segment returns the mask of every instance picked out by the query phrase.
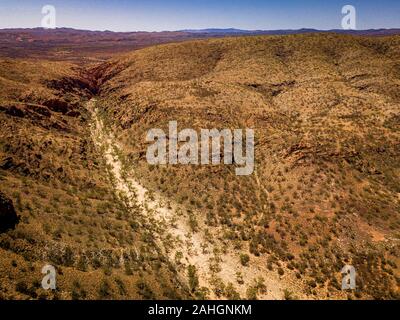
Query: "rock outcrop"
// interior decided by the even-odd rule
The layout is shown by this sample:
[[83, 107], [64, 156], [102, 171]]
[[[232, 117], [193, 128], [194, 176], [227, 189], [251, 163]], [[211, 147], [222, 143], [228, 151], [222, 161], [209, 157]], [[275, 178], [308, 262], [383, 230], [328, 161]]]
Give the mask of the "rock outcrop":
[[10, 229], [13, 229], [19, 221], [19, 219], [15, 211], [12, 200], [10, 199], [5, 195], [1, 192], [0, 193], [0, 233], [2, 233]]

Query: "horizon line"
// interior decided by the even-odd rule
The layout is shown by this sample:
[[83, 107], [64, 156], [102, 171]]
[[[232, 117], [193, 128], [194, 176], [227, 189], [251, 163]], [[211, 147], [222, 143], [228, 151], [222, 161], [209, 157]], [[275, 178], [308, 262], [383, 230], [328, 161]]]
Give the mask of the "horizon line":
[[391, 28], [380, 28], [358, 29], [342, 29], [338, 28], [334, 29], [320, 29], [309, 27], [304, 27], [296, 29], [241, 29], [233, 27], [221, 28], [217, 27], [199, 28], [188, 28], [176, 30], [149, 31], [142, 30], [120, 31], [115, 31], [106, 29], [102, 30], [96, 29], [83, 29], [63, 26], [49, 29], [41, 27], [14, 27], [0, 28], [0, 31], [23, 30], [38, 30], [49, 31], [66, 30], [70, 30], [92, 32], [98, 32], [121, 33], [152, 33], [175, 32], [190, 32], [192, 33], [201, 31], [208, 32], [215, 31], [213, 32], [224, 31], [231, 31], [239, 33], [244, 32], [252, 33], [257, 32], [294, 31], [309, 31], [328, 32], [332, 31], [335, 32], [339, 31], [344, 32], [358, 32], [369, 31], [396, 30], [400, 30], [400, 26]]

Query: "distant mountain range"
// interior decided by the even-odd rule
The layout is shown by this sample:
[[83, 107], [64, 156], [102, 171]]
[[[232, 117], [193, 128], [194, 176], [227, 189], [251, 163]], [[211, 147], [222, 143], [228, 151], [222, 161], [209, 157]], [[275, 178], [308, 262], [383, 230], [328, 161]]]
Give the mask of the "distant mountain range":
[[107, 30], [103, 31], [82, 30], [71, 28], [59, 28], [51, 30], [47, 30], [42, 28], [8, 28], [6, 29], [0, 29], [1, 33], [27, 32], [40, 33], [81, 33], [111, 35], [121, 35], [144, 34], [150, 34], [187, 33], [201, 35], [207, 34], [211, 36], [224, 35], [280, 35], [293, 34], [316, 33], [332, 33], [330, 32], [345, 34], [372, 35], [393, 35], [400, 34], [400, 28], [383, 29], [385, 28], [377, 29], [355, 30], [332, 29], [328, 30], [322, 30], [310, 28], [292, 29], [262, 30], [249, 30], [233, 28], [217, 28], [195, 29], [187, 29], [172, 31], [163, 31], [159, 32], [143, 31], [116, 32]]
[[388, 29], [378, 29], [356, 30], [330, 29], [332, 30], [321, 30], [309, 28], [295, 29], [264, 30], [247, 30], [231, 28], [224, 29], [216, 28], [210, 28], [206, 29], [190, 29], [180, 30], [180, 32], [185, 32], [197, 34], [224, 35], [229, 35], [227, 34], [236, 35], [258, 35], [256, 34], [265, 35], [284, 35], [291, 34], [314, 33], [326, 33], [331, 32], [345, 34], [372, 35], [376, 36], [381, 35], [391, 35], [400, 34], [400, 28]]
[[218, 28], [198, 29], [191, 29], [175, 31], [149, 32], [143, 31], [127, 32], [97, 31], [81, 30], [69, 28], [60, 28], [49, 30], [41, 28], [19, 29], [0, 29], [0, 57], [17, 57], [22, 58], [31, 57], [61, 60], [78, 60], [89, 57], [96, 60], [108, 59], [112, 54], [127, 52], [145, 47], [164, 43], [179, 42], [187, 40], [228, 37], [262, 35], [286, 35], [320, 33], [335, 33], [368, 36], [381, 36], [400, 35], [400, 29], [343, 30], [338, 29], [334, 30], [301, 29], [295, 30], [247, 30], [231, 28], [225, 29]]

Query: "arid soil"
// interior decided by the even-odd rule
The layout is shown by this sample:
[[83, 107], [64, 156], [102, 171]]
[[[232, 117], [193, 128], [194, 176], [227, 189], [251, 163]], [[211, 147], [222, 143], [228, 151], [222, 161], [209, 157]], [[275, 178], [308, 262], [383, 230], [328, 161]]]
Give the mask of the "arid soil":
[[[74, 50], [58, 60], [51, 51], [42, 60], [34, 53], [28, 58], [0, 57], [0, 174], [2, 198], [18, 216], [0, 235], [0, 298], [7, 299], [239, 299], [399, 299], [400, 160], [399, 138], [400, 36], [374, 37], [328, 34], [300, 35], [231, 37], [158, 45], [114, 56], [83, 53], [78, 57]], [[179, 128], [217, 129], [251, 128], [255, 130], [255, 172], [249, 176], [235, 176], [235, 166], [149, 165], [146, 159], [146, 132], [153, 128], [166, 129], [171, 120], [177, 121]], [[41, 288], [41, 267], [50, 263], [57, 268], [57, 291], [46, 291]], [[341, 291], [341, 269], [349, 263], [357, 270], [357, 290]]]

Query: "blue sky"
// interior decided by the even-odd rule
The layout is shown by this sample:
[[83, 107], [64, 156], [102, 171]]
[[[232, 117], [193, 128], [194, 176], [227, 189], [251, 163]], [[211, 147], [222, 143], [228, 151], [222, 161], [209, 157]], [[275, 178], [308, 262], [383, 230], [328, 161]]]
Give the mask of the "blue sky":
[[144, 0], [140, 1], [132, 0], [67, 0], [46, 0], [42, 1], [34, 0], [0, 0], [0, 28], [33, 27], [39, 27], [42, 19], [41, 8], [47, 4], [54, 5], [57, 11], [57, 26], [94, 30], [133, 31], [153, 31], [208, 28], [212, 27], [223, 28], [233, 27], [244, 29], [262, 29], [266, 30], [307, 28], [328, 29], [340, 28], [342, 19], [341, 8], [348, 3], [357, 8], [357, 29], [380, 28], [391, 28], [400, 27], [400, 0], [350, 0], [346, 1], [334, 0], [323, 1], [311, 0], [298, 1], [292, 0], [198, 0], [187, 1], [175, 0]]

